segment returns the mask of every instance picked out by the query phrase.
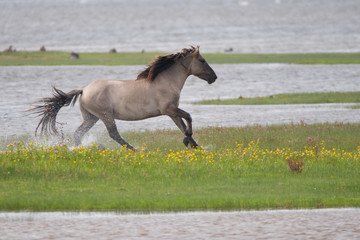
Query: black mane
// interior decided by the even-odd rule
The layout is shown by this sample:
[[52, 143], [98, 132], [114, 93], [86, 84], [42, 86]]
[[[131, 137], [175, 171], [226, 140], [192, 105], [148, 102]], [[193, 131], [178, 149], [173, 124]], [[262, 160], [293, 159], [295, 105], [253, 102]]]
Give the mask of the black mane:
[[179, 52], [172, 54], [163, 56], [159, 56], [151, 63], [148, 66], [144, 71], [140, 72], [138, 76], [137, 75], [137, 80], [142, 79], [146, 79], [150, 81], [152, 81], [156, 78], [158, 74], [172, 66], [179, 58], [187, 56], [189, 54], [193, 53], [196, 49], [193, 47], [189, 48], [185, 48], [183, 49]]

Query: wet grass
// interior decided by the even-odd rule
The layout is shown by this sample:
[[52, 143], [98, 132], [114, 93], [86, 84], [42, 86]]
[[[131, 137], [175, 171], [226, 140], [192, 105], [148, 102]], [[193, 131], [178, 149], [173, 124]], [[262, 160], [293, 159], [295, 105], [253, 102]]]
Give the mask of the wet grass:
[[272, 54], [232, 54], [216, 53], [214, 54], [204, 54], [205, 59], [210, 63], [232, 63], [236, 64], [243, 63], [277, 63], [300, 64], [360, 64], [360, 53], [294, 53]]
[[360, 103], [360, 92], [317, 92], [313, 93], [303, 93], [281, 94], [273, 95], [265, 97], [247, 98], [240, 97], [236, 99], [226, 99], [222, 100], [220, 99], [210, 100], [206, 100], [198, 102], [195, 104], [210, 105], [259, 105], [282, 104], [310, 104], [333, 103]]
[[[152, 52], [138, 53], [133, 52], [113, 53], [80, 53], [80, 59], [70, 59], [68, 52], [58, 52], [54, 51], [40, 52], [33, 52], [21, 51], [19, 52], [0, 52], [0, 66], [12, 66], [35, 65], [145, 65], [152, 61], [156, 56], [170, 54], [168, 53]], [[261, 54], [209, 53], [210, 54], [202, 54], [208, 62], [212, 64], [231, 64], [250, 63], [279, 63], [302, 64], [360, 64], [360, 53], [296, 53], [274, 54]]]
[[6, 53], [4, 52], [0, 53], [0, 66], [12, 66], [35, 65], [143, 65], [147, 64], [157, 56], [160, 55], [157, 53], [80, 53], [80, 59], [71, 59], [68, 52], [57, 52], [53, 51], [43, 52], [14, 52]]
[[[176, 131], [165, 130], [161, 131], [131, 132], [125, 134], [127, 139], [139, 148], [136, 152], [120, 149], [112, 142], [107, 150], [93, 145], [87, 147], [71, 148], [66, 145], [52, 146], [41, 144], [20, 142], [9, 144], [0, 154], [0, 210], [30, 210], [34, 211], [77, 210], [88, 211], [93, 210], [138, 211], [142, 212], [157, 211], [265, 209], [290, 208], [355, 207], [360, 207], [360, 147], [360, 139], [357, 134], [360, 130], [360, 124], [317, 124], [313, 125], [299, 124], [263, 127], [259, 126], [238, 128], [207, 128], [194, 131], [196, 138], [205, 148], [196, 150], [188, 149], [181, 146], [182, 135]], [[299, 159], [304, 162], [301, 173], [290, 171], [288, 163], [288, 159]]]

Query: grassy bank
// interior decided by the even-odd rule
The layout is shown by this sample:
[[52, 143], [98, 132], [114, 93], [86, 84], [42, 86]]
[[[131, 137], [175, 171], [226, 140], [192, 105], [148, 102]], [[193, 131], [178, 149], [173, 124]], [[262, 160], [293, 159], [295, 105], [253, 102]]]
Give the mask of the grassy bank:
[[[6, 150], [0, 152], [0, 210], [33, 210], [37, 211], [66, 210], [95, 210], [142, 211], [225, 210], [283, 208], [354, 207], [360, 207], [360, 163], [360, 138], [354, 133], [360, 131], [360, 124], [344, 124], [289, 125], [261, 127], [227, 128], [207, 128], [196, 131], [196, 138], [206, 149], [193, 150], [184, 148], [181, 144], [182, 135], [176, 131], [152, 131], [127, 133], [125, 137], [139, 149], [135, 152], [116, 148], [116, 146], [103, 150], [94, 145], [87, 148], [82, 147], [71, 149], [65, 145], [55, 146], [47, 146], [31, 143], [25, 144], [21, 143], [9, 144]], [[288, 160], [299, 160], [300, 172], [290, 170]]]
[[222, 100], [220, 99], [208, 100], [200, 101], [195, 104], [210, 105], [259, 105], [282, 104], [310, 104], [333, 103], [360, 103], [360, 92], [316, 92], [314, 93], [301, 93], [285, 94], [281, 94], [273, 95], [265, 97], [247, 98], [240, 97], [236, 99], [226, 99]]
[[[133, 53], [80, 53], [80, 59], [69, 59], [69, 53], [63, 52], [48, 51], [46, 52], [0, 52], [0, 66], [11, 66], [34, 65], [143, 65], [152, 61], [156, 56], [169, 54], [167, 53]], [[360, 53], [308, 53], [304, 54], [300, 53], [276, 54], [237, 54], [233, 53], [229, 54], [221, 53], [212, 53], [203, 55], [208, 62], [212, 64], [220, 64], [231, 63], [235, 64], [244, 63], [281, 63], [304, 64], [360, 64]]]

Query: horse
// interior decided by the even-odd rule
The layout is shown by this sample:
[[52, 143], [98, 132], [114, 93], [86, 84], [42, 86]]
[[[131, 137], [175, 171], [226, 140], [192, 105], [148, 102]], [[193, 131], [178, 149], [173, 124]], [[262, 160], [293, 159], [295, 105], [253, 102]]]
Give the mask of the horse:
[[214, 71], [200, 54], [198, 45], [196, 48], [192, 46], [189, 48], [185, 48], [176, 53], [163, 56], [158, 56], [153, 62], [148, 65], [146, 69], [139, 73], [136, 79], [132, 80], [96, 80], [91, 83], [82, 89], [76, 89], [66, 93], [53, 86], [53, 96], [42, 98], [35, 102], [36, 106], [28, 110], [41, 117], [40, 121], [35, 130], [35, 136], [40, 128], [40, 134], [58, 134], [56, 127], [56, 117], [60, 109], [64, 106], [74, 106], [75, 102], [79, 99], [79, 106], [83, 120], [81, 124], [76, 130], [74, 134], [75, 144], [77, 146], [81, 144], [81, 140], [85, 133], [89, 131], [99, 119], [104, 123], [110, 137], [121, 145], [131, 150], [135, 150], [134, 147], [124, 140], [120, 135], [116, 126], [115, 120], [135, 121], [163, 115], [169, 116], [185, 136], [183, 142], [187, 148], [189, 144], [193, 149], [199, 146], [193, 138], [192, 121], [191, 115], [187, 112], [179, 108], [179, 103], [180, 93], [187, 79], [191, 74], [212, 84], [218, 78]]

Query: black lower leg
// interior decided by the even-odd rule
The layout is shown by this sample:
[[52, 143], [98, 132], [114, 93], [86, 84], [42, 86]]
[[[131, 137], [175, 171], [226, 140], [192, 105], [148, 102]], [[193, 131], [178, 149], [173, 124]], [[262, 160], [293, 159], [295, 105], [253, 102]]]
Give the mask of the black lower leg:
[[186, 136], [183, 140], [184, 145], [187, 147], [188, 147], [189, 143], [192, 148], [197, 148], [198, 146], [198, 145], [194, 139], [193, 140], [192, 136]]

